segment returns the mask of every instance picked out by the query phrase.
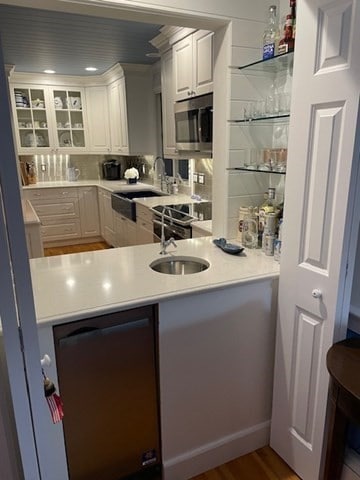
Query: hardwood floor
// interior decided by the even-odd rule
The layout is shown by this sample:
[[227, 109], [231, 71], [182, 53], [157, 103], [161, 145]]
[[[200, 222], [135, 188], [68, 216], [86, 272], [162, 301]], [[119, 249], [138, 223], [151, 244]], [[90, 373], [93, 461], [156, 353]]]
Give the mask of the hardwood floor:
[[229, 462], [209, 471], [192, 478], [191, 480], [301, 480], [280, 457], [268, 446], [262, 448]]
[[55, 247], [44, 248], [44, 256], [49, 256], [62, 255], [66, 254], [100, 250], [111, 248], [106, 242], [95, 242], [93, 243], [83, 244]]

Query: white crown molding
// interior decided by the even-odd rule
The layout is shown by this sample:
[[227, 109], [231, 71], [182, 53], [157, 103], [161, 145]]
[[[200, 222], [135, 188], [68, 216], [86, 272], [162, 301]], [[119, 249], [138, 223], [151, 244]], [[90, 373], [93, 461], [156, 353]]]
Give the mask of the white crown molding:
[[107, 85], [123, 77], [127, 74], [136, 73], [143, 73], [150, 72], [152, 65], [134, 64], [121, 64], [117, 63], [101, 75], [79, 76], [39, 74], [23, 72], [16, 72], [14, 66], [8, 66], [7, 72], [10, 84], [32, 84], [48, 86], [80, 86], [85, 87]]
[[162, 55], [167, 51], [177, 42], [188, 36], [197, 30], [193, 28], [189, 28], [174, 26], [164, 26], [160, 28], [160, 34], [155, 37], [149, 41]]

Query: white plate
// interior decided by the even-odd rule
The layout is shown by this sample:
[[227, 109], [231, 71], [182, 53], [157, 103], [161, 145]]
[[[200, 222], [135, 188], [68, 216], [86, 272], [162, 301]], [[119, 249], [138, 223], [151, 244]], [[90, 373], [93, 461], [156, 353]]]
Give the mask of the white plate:
[[62, 147], [71, 147], [72, 145], [70, 132], [68, 131], [66, 131], [62, 133], [61, 134], [59, 137], [59, 146]]

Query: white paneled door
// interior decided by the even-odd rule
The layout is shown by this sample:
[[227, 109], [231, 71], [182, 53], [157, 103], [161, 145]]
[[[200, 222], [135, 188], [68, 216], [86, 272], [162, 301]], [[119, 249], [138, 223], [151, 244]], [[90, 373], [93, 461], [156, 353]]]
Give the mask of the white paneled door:
[[279, 303], [271, 445], [304, 480], [315, 480], [319, 478], [329, 379], [326, 367], [326, 354], [332, 343], [343, 337], [348, 315], [352, 268], [359, 222], [358, 194], [359, 143], [357, 139], [360, 75], [360, 4], [358, 0], [302, 0], [298, 5], [297, 30], [289, 143], [289, 166], [287, 175], [284, 235], [279, 292]]

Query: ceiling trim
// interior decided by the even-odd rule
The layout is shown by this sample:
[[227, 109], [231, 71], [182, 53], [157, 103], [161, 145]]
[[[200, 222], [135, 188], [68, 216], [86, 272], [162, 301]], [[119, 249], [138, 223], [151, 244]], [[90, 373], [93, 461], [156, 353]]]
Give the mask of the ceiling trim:
[[[175, 25], [199, 29], [215, 30], [227, 24], [232, 19], [225, 17], [220, 17], [209, 14], [209, 15], [199, 12], [193, 12], [181, 13], [177, 11], [172, 7], [160, 7], [130, 0], [31, 0], [31, 8], [82, 14], [100, 17], [157, 24], [170, 25]], [[1, 2], [4, 5], [20, 6], [29, 8], [29, 0], [6, 0]]]

